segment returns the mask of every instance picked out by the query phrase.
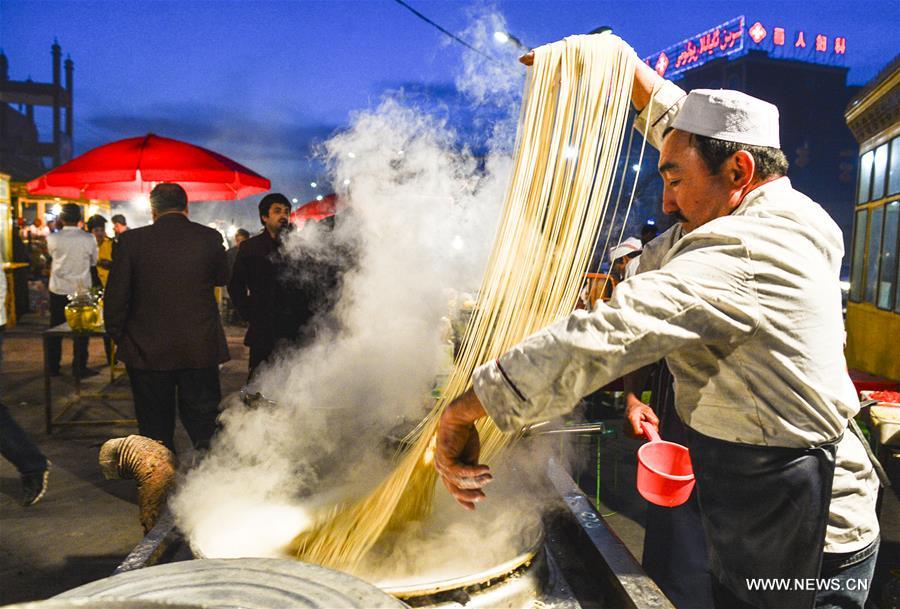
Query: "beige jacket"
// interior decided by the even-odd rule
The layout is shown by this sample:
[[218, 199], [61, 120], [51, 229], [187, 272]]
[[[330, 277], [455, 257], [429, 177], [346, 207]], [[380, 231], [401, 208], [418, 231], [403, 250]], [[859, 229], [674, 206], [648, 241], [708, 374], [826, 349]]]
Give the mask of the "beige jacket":
[[[785, 177], [751, 191], [731, 215], [715, 219], [676, 240], [660, 259], [659, 269], [642, 273], [619, 284], [611, 300], [589, 312], [577, 311], [529, 337], [500, 358], [477, 369], [473, 378], [475, 391], [489, 414], [506, 432], [571, 410], [580, 398], [624, 374], [665, 357], [675, 378], [676, 408], [683, 421], [698, 432], [727, 441], [766, 446], [808, 447], [839, 438], [860, 404], [847, 372], [843, 352], [844, 330], [838, 279], [843, 250], [841, 231], [819, 205], [794, 189]], [[878, 530], [873, 501], [877, 483], [860, 444], [846, 436], [841, 444], [827, 551], [853, 551], [872, 541]], [[659, 148], [665, 128], [677, 111], [684, 91], [667, 82], [634, 124], [643, 125], [651, 112], [648, 142]]]

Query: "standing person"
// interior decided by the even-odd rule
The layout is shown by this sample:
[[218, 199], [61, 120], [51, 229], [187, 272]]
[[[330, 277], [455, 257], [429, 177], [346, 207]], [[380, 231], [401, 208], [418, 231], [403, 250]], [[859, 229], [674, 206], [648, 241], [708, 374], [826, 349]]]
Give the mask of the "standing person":
[[27, 507], [35, 504], [42, 499], [46, 492], [48, 487], [51, 463], [13, 418], [4, 404], [0, 401], [0, 454], [17, 468], [21, 479], [22, 493], [21, 504]]
[[125, 216], [121, 214], [116, 214], [111, 217], [111, 221], [113, 224], [113, 233], [114, 231], [112, 254], [114, 258], [119, 242], [119, 236], [129, 230]]
[[242, 243], [250, 238], [250, 234], [246, 229], [238, 228], [234, 236], [234, 245], [227, 250], [226, 253], [228, 265], [229, 278], [231, 277], [235, 261], [236, 261], [239, 249]]
[[[36, 504], [44, 495], [48, 487], [50, 462], [11, 416], [6, 406], [0, 401], [0, 454], [14, 465], [20, 474], [22, 489], [22, 505], [27, 507]], [[6, 273], [0, 270], [0, 394], [2, 394], [3, 337], [7, 321], [6, 306], [7, 282]]]
[[113, 240], [108, 237], [106, 233], [106, 226], [107, 220], [101, 215], [97, 214], [88, 219], [87, 224], [87, 229], [94, 237], [97, 243], [98, 249], [98, 258], [96, 264], [96, 269], [97, 275], [101, 288], [105, 289], [110, 271], [112, 267], [112, 260]]
[[627, 272], [627, 268], [641, 255], [642, 247], [642, 243], [638, 238], [630, 237], [610, 249], [609, 255], [611, 263], [610, 268], [610, 275], [615, 279], [617, 283], [622, 281], [634, 274], [634, 272]]
[[[69, 297], [80, 291], [87, 290], [92, 286], [91, 267], [96, 265], [98, 257], [98, 248], [95, 238], [78, 227], [82, 220], [81, 207], [76, 204], [70, 203], [63, 205], [59, 220], [63, 227], [59, 232], [50, 234], [47, 238], [47, 248], [52, 260], [49, 284], [50, 312], [50, 328], [66, 322], [65, 310]], [[76, 337], [73, 341], [73, 375], [81, 379], [98, 373], [87, 368], [88, 352], [88, 338]], [[47, 343], [50, 376], [60, 375], [61, 344], [62, 337], [51, 337]]]
[[163, 442], [170, 450], [174, 450], [174, 424], [176, 410], [196, 449], [206, 449], [215, 430], [221, 392], [218, 366], [230, 359], [214, 293], [215, 287], [225, 284], [227, 273], [224, 244], [218, 231], [189, 221], [187, 195], [182, 187], [173, 183], [157, 184], [150, 195], [153, 224], [120, 234], [121, 241], [114, 258], [104, 301], [105, 328], [119, 346], [118, 358], [125, 363], [131, 383], [140, 434]]
[[[839, 272], [843, 250], [840, 230], [820, 206], [794, 189], [785, 174], [788, 163], [780, 149], [777, 107], [735, 91], [694, 90], [688, 95], [637, 60], [631, 100], [641, 113], [634, 124], [649, 124], [648, 141], [660, 150], [659, 170], [664, 181], [663, 210], [679, 219], [684, 234], [666, 255], [659, 269], [637, 275], [619, 285], [610, 302], [551, 325], [475, 371], [472, 387], [445, 409], [439, 426], [435, 463], [446, 487], [463, 506], [473, 510], [491, 479], [488, 467], [479, 464], [475, 421], [488, 413], [505, 432], [570, 410], [584, 393], [664, 356], [676, 380], [675, 410], [686, 426], [713, 582], [713, 597], [717, 607], [807, 608], [814, 606], [863, 607], [877, 556], [879, 529], [875, 509], [878, 482], [861, 442], [847, 425], [860, 406], [844, 360]], [[844, 559], [837, 568], [822, 569], [824, 548]], [[838, 587], [818, 592], [815, 582], [820, 573]], [[654, 419], [637, 409], [631, 425]]]
[[[95, 269], [94, 286], [105, 290], [112, 265], [113, 247], [115, 242], [106, 235], [106, 219], [101, 215], [97, 214], [88, 219], [87, 226], [88, 231], [94, 236], [98, 246], [98, 258]], [[109, 336], [105, 335], [103, 339], [106, 361], [110, 366], [114, 366], [112, 342]]]
[[281, 341], [297, 341], [306, 338], [307, 327], [314, 314], [314, 306], [307, 290], [289, 277], [283, 255], [280, 250], [282, 238], [288, 230], [291, 207], [289, 200], [281, 193], [269, 193], [260, 202], [258, 208], [263, 231], [242, 244], [238, 252], [228, 290], [231, 299], [242, 318], [250, 323], [243, 343], [250, 348], [249, 371], [251, 376], [258, 366], [269, 358]]
[[116, 237], [117, 238], [125, 232], [129, 230], [125, 216], [121, 214], [116, 214], [111, 217], [111, 221], [113, 224], [113, 230]]

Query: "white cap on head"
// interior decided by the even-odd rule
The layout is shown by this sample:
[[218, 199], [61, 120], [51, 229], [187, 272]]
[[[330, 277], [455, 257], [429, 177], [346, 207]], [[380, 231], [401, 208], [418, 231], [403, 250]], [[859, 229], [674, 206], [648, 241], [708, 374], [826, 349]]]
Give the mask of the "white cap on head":
[[776, 106], [738, 91], [729, 90], [697, 89], [689, 93], [670, 126], [683, 131], [727, 141], [757, 146], [780, 148], [779, 125], [779, 113]]
[[610, 261], [614, 262], [618, 259], [629, 254], [632, 254], [641, 250], [642, 246], [640, 239], [632, 237], [609, 249]]

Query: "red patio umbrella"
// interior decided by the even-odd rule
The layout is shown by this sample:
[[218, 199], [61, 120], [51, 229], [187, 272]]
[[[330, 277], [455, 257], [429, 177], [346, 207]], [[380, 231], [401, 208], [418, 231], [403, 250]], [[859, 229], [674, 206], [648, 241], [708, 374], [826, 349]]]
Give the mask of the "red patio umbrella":
[[303, 205], [291, 213], [291, 222], [297, 222], [318, 221], [335, 215], [336, 211], [337, 195], [333, 193], [323, 197], [321, 200], [313, 200]]
[[28, 193], [74, 198], [86, 198], [116, 200], [128, 200], [139, 194], [148, 193], [158, 182], [176, 182], [186, 189], [190, 201], [239, 199], [270, 189], [270, 181], [242, 165], [218, 153], [178, 140], [149, 134], [145, 136], [124, 139], [98, 147], [55, 168], [27, 184]]

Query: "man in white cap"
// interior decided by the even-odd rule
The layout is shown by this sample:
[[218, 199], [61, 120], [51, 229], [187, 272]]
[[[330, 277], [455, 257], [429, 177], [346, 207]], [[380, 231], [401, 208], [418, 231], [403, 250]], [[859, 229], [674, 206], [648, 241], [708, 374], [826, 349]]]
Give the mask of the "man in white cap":
[[631, 275], [626, 272], [626, 268], [641, 254], [642, 246], [640, 239], [631, 236], [615, 246], [610, 248], [609, 259], [610, 257], [610, 274], [619, 282]]
[[[463, 506], [473, 510], [491, 479], [489, 467], [479, 464], [475, 420], [488, 414], [506, 432], [569, 411], [582, 396], [627, 373], [665, 357], [676, 380], [676, 410], [687, 428], [717, 607], [804, 608], [818, 606], [862, 607], [877, 552], [878, 526], [874, 505], [878, 483], [861, 442], [847, 427], [860, 406], [843, 357], [844, 334], [838, 277], [843, 251], [841, 231], [819, 205], [793, 189], [786, 175], [787, 161], [780, 149], [777, 107], [736, 91], [695, 90], [688, 95], [638, 60], [631, 100], [641, 113], [634, 124], [650, 124], [647, 140], [660, 150], [659, 170], [664, 181], [663, 209], [680, 220], [667, 250], [656, 268], [620, 283], [610, 301], [590, 311], [577, 311], [520, 343], [498, 359], [479, 367], [473, 377], [473, 387], [447, 407], [439, 427], [435, 464], [446, 487]], [[654, 420], [653, 414], [636, 410], [631, 421]]]

